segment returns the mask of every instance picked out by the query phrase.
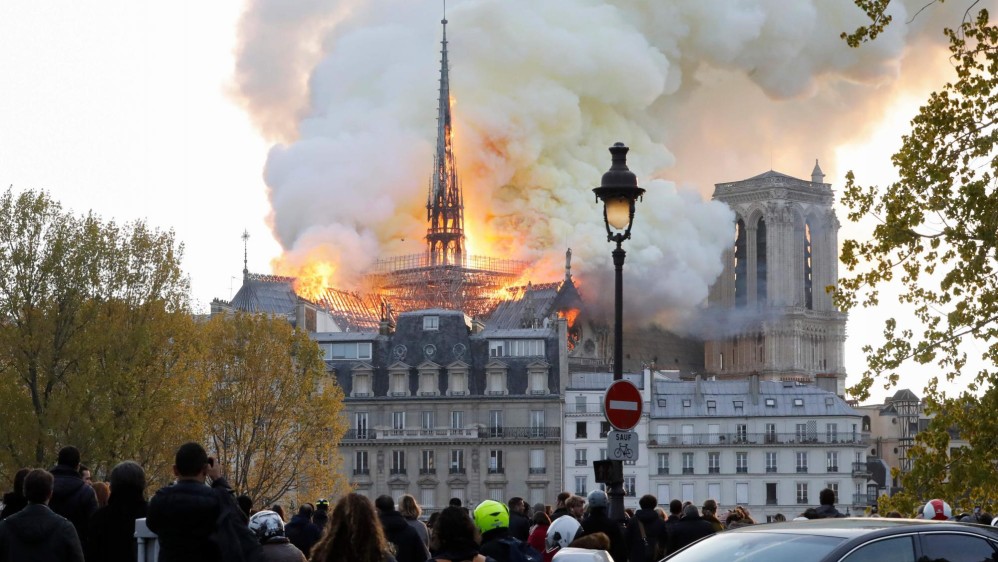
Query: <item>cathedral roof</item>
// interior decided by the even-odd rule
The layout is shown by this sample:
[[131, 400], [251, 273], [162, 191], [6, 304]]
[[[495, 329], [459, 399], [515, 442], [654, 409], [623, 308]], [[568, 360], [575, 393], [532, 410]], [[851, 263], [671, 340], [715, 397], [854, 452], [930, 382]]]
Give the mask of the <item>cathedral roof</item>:
[[293, 316], [299, 300], [293, 289], [293, 278], [268, 275], [252, 274], [246, 274], [243, 284], [230, 303], [233, 309], [251, 313], [263, 313], [267, 314]]

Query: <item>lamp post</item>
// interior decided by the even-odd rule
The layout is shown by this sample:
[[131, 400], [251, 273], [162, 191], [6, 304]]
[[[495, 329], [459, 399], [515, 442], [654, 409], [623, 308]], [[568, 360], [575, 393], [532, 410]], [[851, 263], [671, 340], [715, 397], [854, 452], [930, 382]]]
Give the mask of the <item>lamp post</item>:
[[[613, 380], [621, 380], [623, 375], [622, 326], [622, 269], [625, 258], [625, 252], [622, 248], [622, 241], [629, 239], [635, 211], [635, 202], [642, 197], [645, 190], [638, 186], [635, 174], [628, 169], [626, 162], [626, 155], [629, 149], [619, 141], [609, 148], [612, 158], [611, 168], [602, 176], [602, 186], [592, 189], [598, 201], [603, 200], [603, 217], [607, 232], [607, 241], [616, 243], [616, 248], [611, 252], [615, 269], [615, 302]], [[623, 497], [625, 493], [622, 479], [614, 478], [619, 481], [609, 482], [610, 518], [621, 523], [624, 519]], [[612, 461], [617, 465], [612, 472], [617, 475], [622, 475], [622, 461]]]

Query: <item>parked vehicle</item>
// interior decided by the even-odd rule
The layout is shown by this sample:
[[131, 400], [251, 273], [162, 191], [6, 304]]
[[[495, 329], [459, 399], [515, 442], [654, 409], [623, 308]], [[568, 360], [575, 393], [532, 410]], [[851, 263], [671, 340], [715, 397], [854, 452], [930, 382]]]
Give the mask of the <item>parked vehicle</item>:
[[718, 533], [705, 538], [663, 559], [670, 562], [992, 562], [998, 559], [998, 528], [980, 525], [951, 522], [879, 518], [839, 518], [756, 525]]

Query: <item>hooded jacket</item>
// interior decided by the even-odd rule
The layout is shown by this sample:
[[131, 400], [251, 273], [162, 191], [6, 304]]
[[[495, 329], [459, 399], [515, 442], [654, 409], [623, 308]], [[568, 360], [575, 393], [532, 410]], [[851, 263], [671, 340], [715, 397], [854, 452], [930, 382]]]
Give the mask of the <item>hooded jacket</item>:
[[65, 518], [55, 513], [44, 504], [28, 504], [24, 509], [0, 522], [0, 562], [37, 562], [47, 561], [84, 562], [84, 557], [82, 547], [73, 525]]
[[54, 476], [54, 484], [52, 496], [48, 504], [51, 510], [69, 520], [77, 531], [81, 544], [86, 544], [89, 519], [98, 509], [96, 495], [92, 488], [86, 484], [75, 468], [64, 465], [57, 465], [48, 471]]

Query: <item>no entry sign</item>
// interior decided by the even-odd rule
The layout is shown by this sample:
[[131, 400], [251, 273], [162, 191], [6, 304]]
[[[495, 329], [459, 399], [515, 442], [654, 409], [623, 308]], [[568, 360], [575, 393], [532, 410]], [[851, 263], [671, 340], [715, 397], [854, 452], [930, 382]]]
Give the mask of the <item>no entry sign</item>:
[[642, 399], [640, 391], [634, 384], [626, 380], [616, 380], [608, 388], [604, 400], [604, 410], [607, 421], [616, 429], [626, 431], [636, 426], [642, 414]]

